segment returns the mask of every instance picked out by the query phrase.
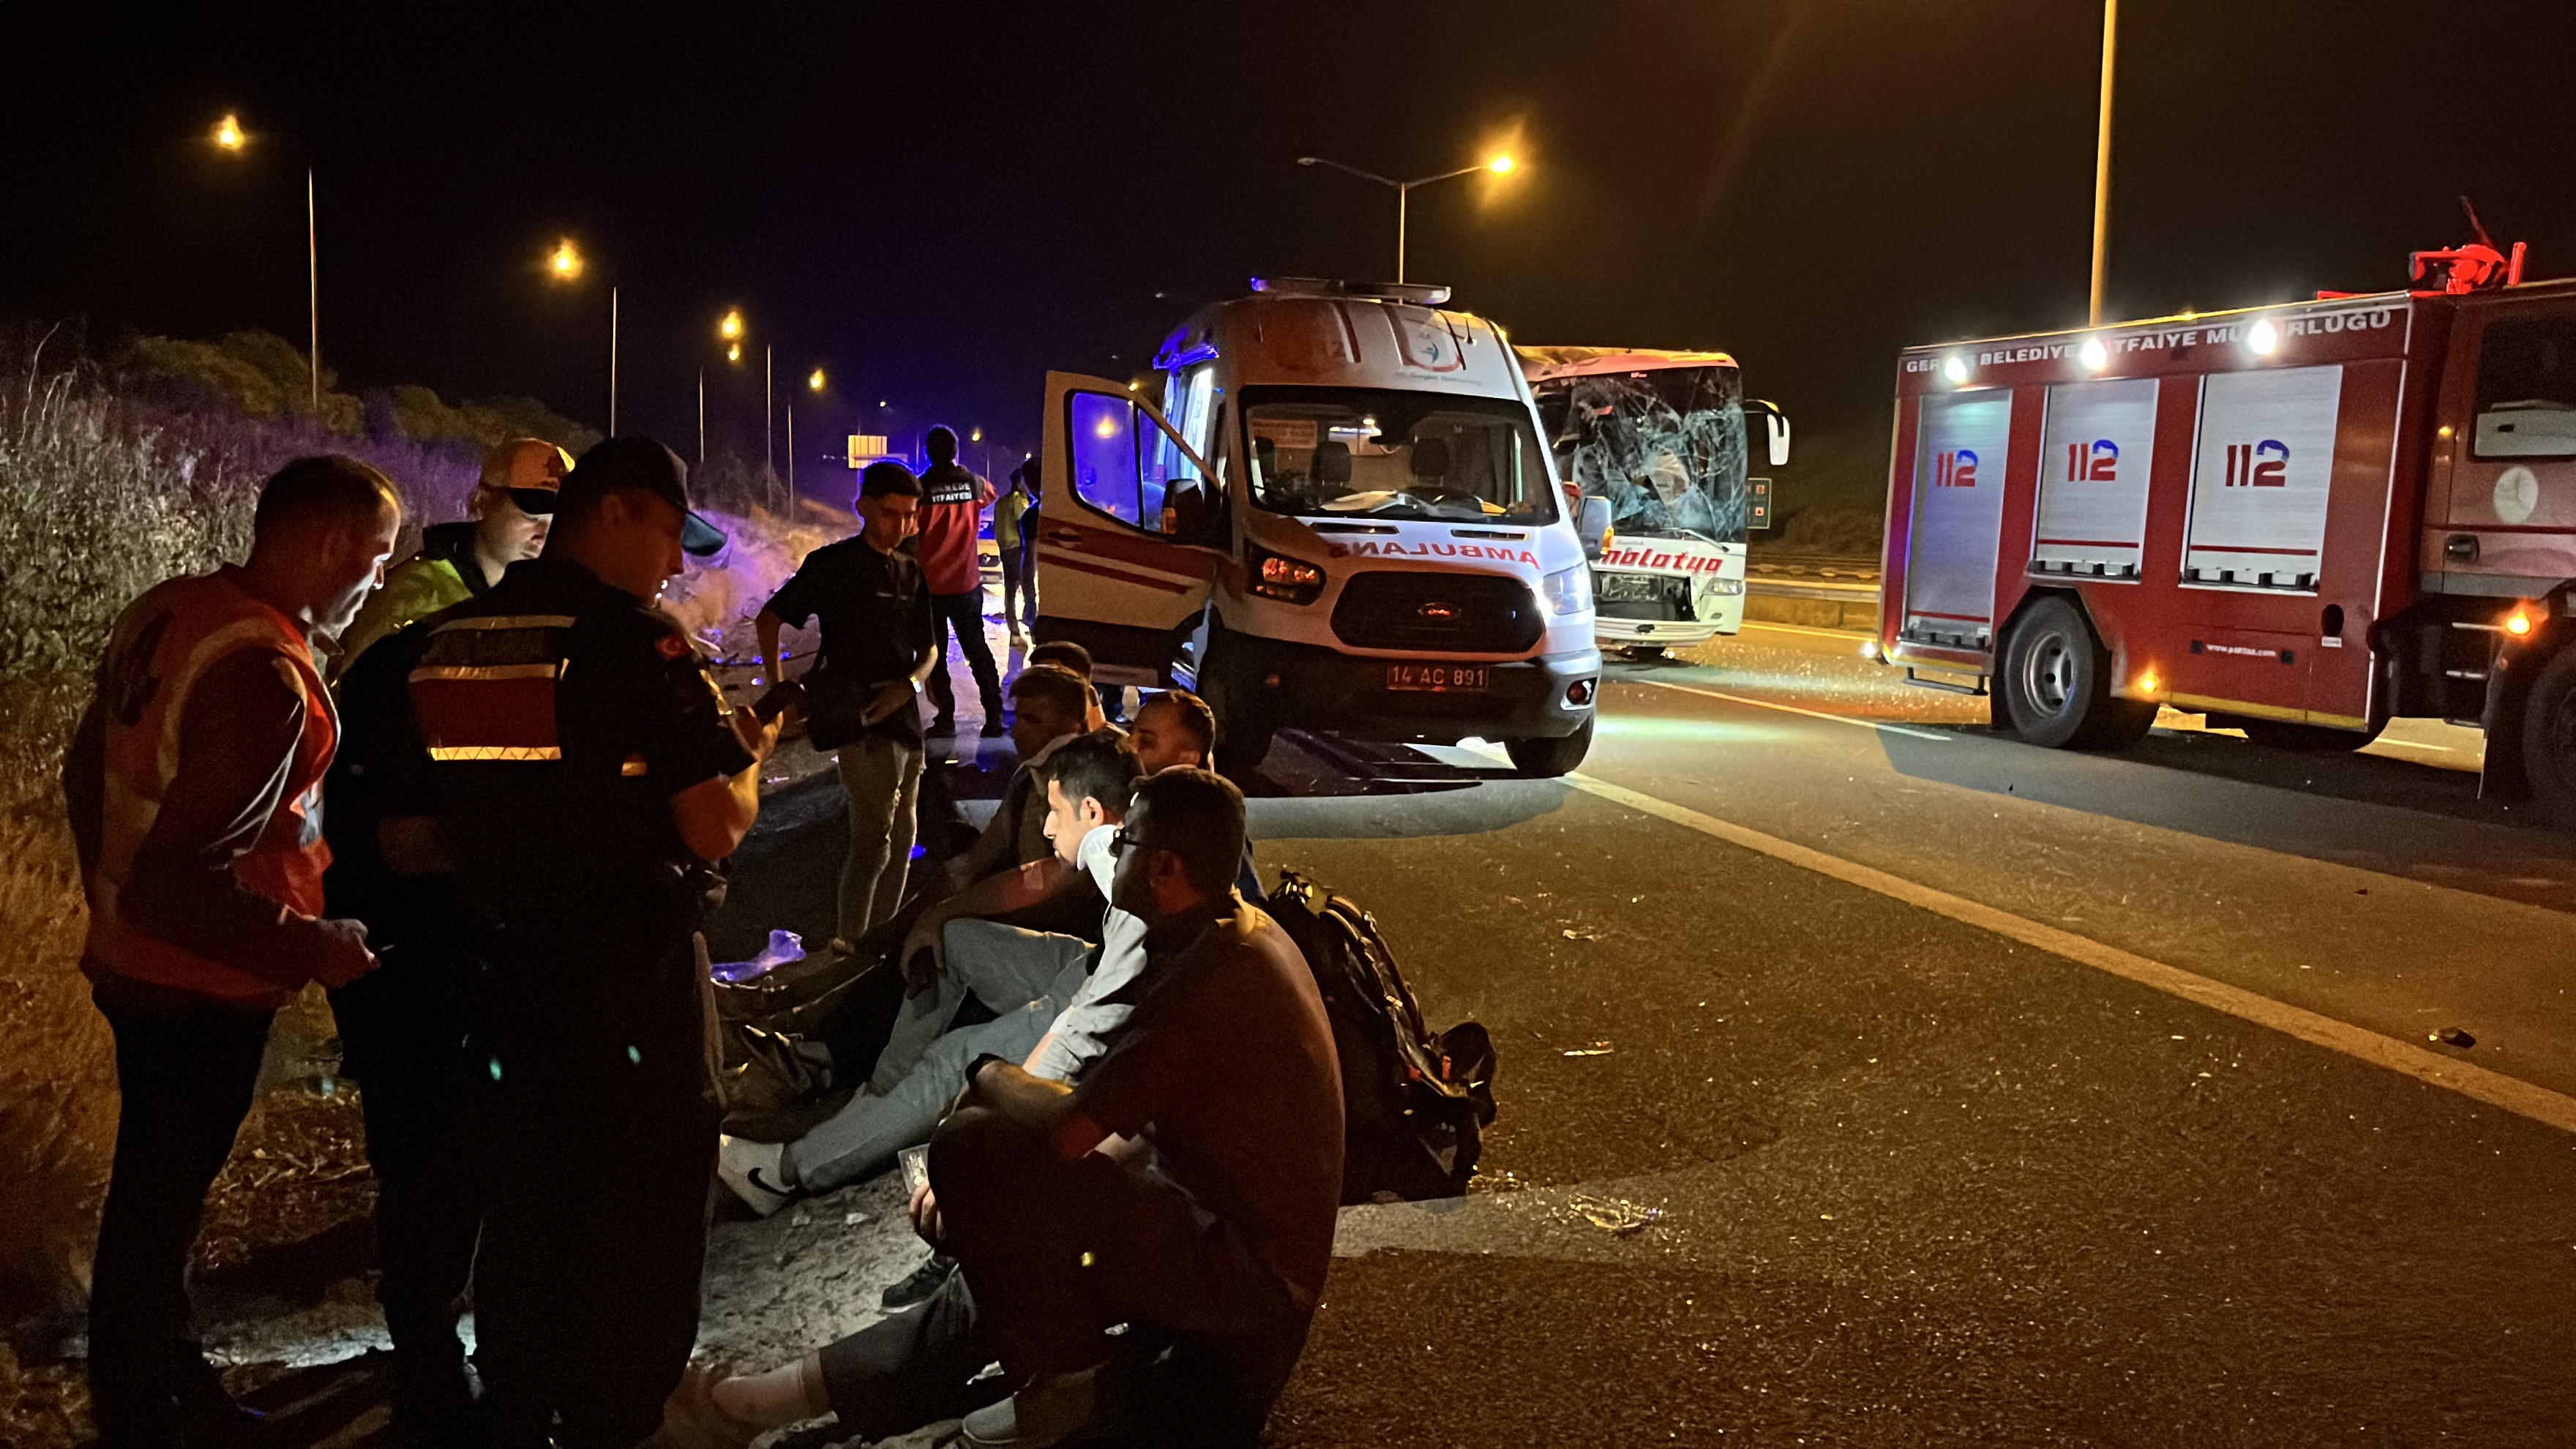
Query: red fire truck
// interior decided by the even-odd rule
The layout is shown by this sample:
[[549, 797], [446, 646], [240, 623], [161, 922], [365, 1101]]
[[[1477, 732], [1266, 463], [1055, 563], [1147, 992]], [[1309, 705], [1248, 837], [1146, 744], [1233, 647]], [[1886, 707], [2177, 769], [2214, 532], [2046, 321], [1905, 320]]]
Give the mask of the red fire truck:
[[1997, 724], [2043, 746], [2121, 747], [2143, 737], [2163, 703], [2287, 748], [2358, 748], [2394, 716], [2437, 717], [2485, 729], [2487, 793], [2538, 799], [2557, 822], [2576, 827], [2576, 594], [2576, 282], [2521, 283], [2520, 260], [2483, 245], [2417, 255], [2415, 273], [2437, 289], [2321, 297], [2311, 302], [1912, 349], [1900, 360], [1878, 652], [1915, 682], [1994, 695]]

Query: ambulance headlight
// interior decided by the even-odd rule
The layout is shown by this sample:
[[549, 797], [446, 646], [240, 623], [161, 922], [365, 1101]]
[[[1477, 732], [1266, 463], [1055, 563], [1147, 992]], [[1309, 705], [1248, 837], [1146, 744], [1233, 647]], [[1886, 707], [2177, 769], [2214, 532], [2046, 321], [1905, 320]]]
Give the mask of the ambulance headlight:
[[1594, 607], [1589, 565], [1579, 564], [1544, 576], [1539, 592], [1555, 614], [1561, 616], [1589, 612]]
[[1258, 596], [1299, 604], [1311, 603], [1320, 596], [1326, 581], [1325, 573], [1317, 566], [1250, 545], [1246, 551], [1250, 591]]

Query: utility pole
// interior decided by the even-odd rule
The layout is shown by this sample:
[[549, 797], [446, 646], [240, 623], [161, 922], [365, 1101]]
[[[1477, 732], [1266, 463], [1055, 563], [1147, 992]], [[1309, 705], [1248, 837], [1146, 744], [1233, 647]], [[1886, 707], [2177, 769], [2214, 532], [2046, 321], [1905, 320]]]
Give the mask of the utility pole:
[[774, 387], [774, 347], [764, 343], [764, 435], [765, 467], [775, 477], [774, 431], [775, 427]]
[[706, 460], [706, 444], [704, 368], [702, 364], [698, 370], [697, 386], [698, 464], [702, 470]]
[[609, 376], [608, 432], [613, 437], [617, 434], [619, 351], [619, 302], [617, 285], [611, 284], [611, 340]]
[[2105, 0], [2091, 259], [2088, 326], [2100, 327], [2103, 318], [2109, 203], [2109, 183], [2112, 139], [2113, 94], [2118, 0]]
[[310, 406], [316, 420], [320, 420], [319, 401], [318, 251], [318, 233], [315, 204], [314, 170], [308, 165], [307, 184], [308, 224], [308, 296], [310, 329], [309, 346]]
[[786, 405], [785, 412], [786, 444], [789, 463], [786, 480], [786, 501], [791, 510], [795, 496], [796, 449], [793, 424], [793, 408], [792, 401]]

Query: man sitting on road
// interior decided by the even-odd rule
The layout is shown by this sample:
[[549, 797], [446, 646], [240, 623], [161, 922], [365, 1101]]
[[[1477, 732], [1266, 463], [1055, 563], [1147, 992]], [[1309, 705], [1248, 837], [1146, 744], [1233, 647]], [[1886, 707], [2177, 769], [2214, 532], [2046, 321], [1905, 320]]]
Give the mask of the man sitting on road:
[[[1203, 770], [1177, 770], [1145, 780], [1113, 842], [1112, 904], [1143, 921], [1152, 989], [1111, 1049], [1070, 1086], [985, 1055], [968, 1065], [966, 1093], [932, 1140], [928, 1181], [913, 1197], [915, 1228], [963, 1267], [928, 1301], [775, 1371], [717, 1381], [694, 1371], [672, 1402], [679, 1443], [744, 1444], [770, 1427], [833, 1411], [842, 1430], [872, 1440], [904, 1432], [1012, 1390], [965, 1413], [964, 1444], [1042, 1449], [1082, 1433], [1097, 1418], [1113, 1346], [1170, 1342], [1203, 1413], [1184, 1442], [1249, 1442], [1301, 1350], [1330, 1260], [1343, 1152], [1341, 1083], [1330, 1027], [1308, 967], [1278, 925], [1227, 888], [1243, 851], [1243, 798], [1231, 784]], [[998, 1386], [981, 1372], [997, 1356], [1005, 1372]], [[1170, 1412], [1167, 1403], [1120, 1407]]]
[[[1054, 640], [1035, 645], [1025, 654], [1025, 665], [1056, 664], [1069, 669], [1088, 684], [1092, 684], [1094, 667], [1091, 655], [1082, 645], [1065, 640]], [[1098, 690], [1094, 685], [1095, 701], [1089, 713], [1086, 729], [1096, 730], [1105, 727], [1109, 722], [1097, 698]]]
[[950, 886], [957, 891], [1017, 867], [1044, 860], [1051, 852], [1045, 837], [1046, 802], [1034, 772], [1056, 747], [1086, 732], [1086, 722], [1097, 706], [1089, 685], [1073, 672], [1057, 665], [1041, 664], [1025, 669], [1011, 684], [1015, 709], [1009, 731], [1020, 762], [1007, 783], [1000, 805], [972, 845], [948, 864]]
[[[921, 986], [904, 1004], [864, 1094], [795, 1141], [781, 1145], [727, 1138], [720, 1152], [719, 1175], [755, 1212], [772, 1213], [796, 1192], [827, 1192], [881, 1170], [903, 1148], [925, 1141], [962, 1086], [965, 1063], [989, 1052], [1061, 1080], [1071, 1080], [1124, 1021], [1143, 964], [1142, 925], [1113, 908], [1104, 921], [1100, 946], [1073, 936], [1018, 930], [958, 910], [1007, 911], [1015, 898], [1096, 887], [1105, 901], [1110, 873], [1108, 843], [1125, 814], [1136, 777], [1151, 769], [1113, 733], [1079, 736], [1056, 749], [1039, 769], [1048, 802], [1049, 861], [1006, 877], [1014, 887], [987, 886], [932, 910], [907, 943], [907, 955], [926, 964]], [[993, 1021], [953, 1030], [949, 1026], [969, 995], [997, 1013]]]

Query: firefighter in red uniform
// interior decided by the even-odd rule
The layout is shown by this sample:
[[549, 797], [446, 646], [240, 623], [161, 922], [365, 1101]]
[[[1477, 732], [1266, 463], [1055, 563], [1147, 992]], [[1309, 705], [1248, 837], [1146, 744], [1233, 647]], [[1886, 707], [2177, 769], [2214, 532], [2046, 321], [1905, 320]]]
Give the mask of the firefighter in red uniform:
[[308, 981], [342, 985], [374, 964], [359, 924], [321, 918], [325, 865], [318, 792], [336, 747], [337, 719], [312, 654], [312, 639], [337, 636], [382, 577], [402, 516], [392, 485], [371, 466], [340, 456], [291, 462], [262, 487], [248, 562], [156, 585], [120, 615], [62, 775], [91, 913], [82, 964], [114, 1036], [121, 1103], [116, 1147], [95, 1262], [88, 1361], [101, 1443], [109, 1448], [235, 1442], [259, 1429], [259, 1417], [228, 1398], [190, 1330], [183, 1272], [209, 1190], [248, 1111], [273, 1013]]
[[698, 925], [722, 881], [712, 864], [731, 854], [757, 816], [759, 772], [777, 729], [728, 708], [688, 638], [652, 602], [689, 553], [719, 551], [725, 539], [688, 510], [681, 462], [658, 442], [629, 436], [595, 445], [564, 480], [546, 549], [479, 596], [432, 617], [408, 694], [464, 903], [480, 937], [481, 975], [471, 1012], [491, 1197], [474, 1274], [479, 1363], [497, 1444], [575, 1449], [628, 1449], [653, 1434], [694, 1344], [716, 1134], [708, 982]]

